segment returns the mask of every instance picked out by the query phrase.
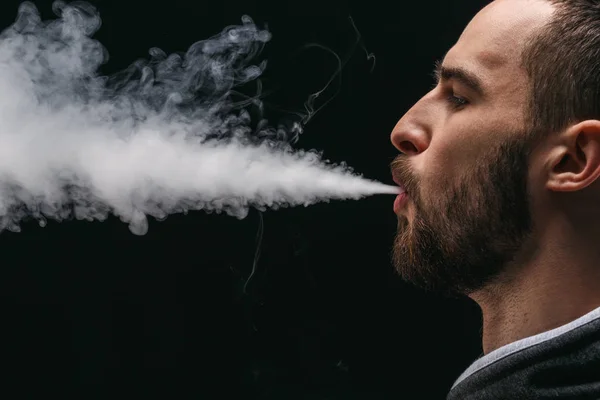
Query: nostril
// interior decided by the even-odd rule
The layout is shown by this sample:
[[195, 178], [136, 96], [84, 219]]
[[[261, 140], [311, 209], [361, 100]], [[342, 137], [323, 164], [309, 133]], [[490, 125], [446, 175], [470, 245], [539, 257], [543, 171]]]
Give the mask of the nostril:
[[412, 142], [408, 141], [404, 141], [400, 142], [398, 146], [400, 151], [405, 154], [414, 154], [419, 152], [417, 148]]

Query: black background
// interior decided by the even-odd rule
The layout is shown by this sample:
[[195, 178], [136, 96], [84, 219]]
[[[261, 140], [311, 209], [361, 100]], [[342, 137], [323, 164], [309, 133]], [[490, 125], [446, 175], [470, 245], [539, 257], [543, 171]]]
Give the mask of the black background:
[[[22, 233], [0, 233], [0, 279], [1, 299], [0, 352], [2, 397], [42, 399], [57, 395], [61, 398], [270, 399], [443, 399], [455, 379], [481, 353], [479, 309], [467, 299], [449, 299], [413, 288], [394, 275], [389, 256], [397, 221], [392, 211], [393, 196], [383, 195], [356, 201], [336, 201], [313, 206], [261, 212], [253, 210], [245, 220], [196, 212], [151, 222], [148, 235], [137, 237], [116, 217], [105, 222], [51, 222], [44, 228], [25, 222]], [[112, 56], [101, 72], [109, 74], [126, 67], [156, 45], [168, 53], [186, 50], [191, 44], [221, 31], [247, 14], [260, 26], [267, 24], [273, 37], [262, 56], [270, 62], [267, 72], [279, 90], [267, 102], [301, 109], [304, 97], [324, 83], [337, 68], [333, 58], [326, 51], [299, 51], [305, 44], [318, 43], [349, 59], [333, 89], [340, 92], [307, 126], [295, 147], [322, 150], [326, 159], [344, 161], [366, 177], [392, 184], [388, 165], [397, 154], [388, 137], [395, 123], [431, 86], [433, 64], [455, 43], [465, 25], [486, 1], [436, 0], [409, 3], [376, 1], [288, 1], [94, 0], [104, 22], [97, 36]], [[0, 6], [0, 21], [5, 28], [14, 21], [19, 1], [3, 1]], [[35, 1], [45, 17], [51, 17], [51, 1]], [[257, 252], [257, 234], [262, 217], [263, 227], [255, 273], [250, 277]], [[351, 16], [363, 40], [356, 46], [357, 35], [349, 19]], [[367, 52], [376, 55], [375, 65], [366, 57]]]

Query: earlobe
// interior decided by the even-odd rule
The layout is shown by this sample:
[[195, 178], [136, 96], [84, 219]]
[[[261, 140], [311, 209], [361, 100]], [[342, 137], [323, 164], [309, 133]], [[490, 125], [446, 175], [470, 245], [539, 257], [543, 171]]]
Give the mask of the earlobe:
[[584, 121], [568, 129], [560, 139], [560, 145], [556, 147], [551, 158], [552, 166], [547, 184], [548, 189], [554, 191], [570, 192], [580, 190], [590, 185], [597, 180], [600, 175], [600, 121], [592, 120], [594, 121]]

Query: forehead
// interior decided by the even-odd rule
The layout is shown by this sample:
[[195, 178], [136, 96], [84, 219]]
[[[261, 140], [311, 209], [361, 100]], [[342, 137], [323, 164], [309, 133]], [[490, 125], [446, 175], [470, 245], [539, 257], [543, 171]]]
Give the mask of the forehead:
[[514, 80], [525, 79], [525, 72], [521, 70], [520, 64], [522, 49], [529, 37], [550, 20], [555, 7], [546, 0], [495, 0], [483, 9], [470, 21], [457, 42], [447, 54], [444, 61], [444, 65], [465, 68], [480, 76], [483, 81], [492, 87], [500, 85], [504, 82], [512, 81], [521, 86], [523, 82], [515, 82]]

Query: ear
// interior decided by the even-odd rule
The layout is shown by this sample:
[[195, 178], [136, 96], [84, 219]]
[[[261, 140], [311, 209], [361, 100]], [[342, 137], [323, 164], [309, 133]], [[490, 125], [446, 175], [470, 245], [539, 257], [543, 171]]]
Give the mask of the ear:
[[560, 192], [570, 192], [580, 190], [592, 184], [600, 175], [600, 120], [586, 120], [570, 127], [557, 137], [557, 144], [550, 153], [549, 164], [550, 172], [546, 186], [549, 190]]

